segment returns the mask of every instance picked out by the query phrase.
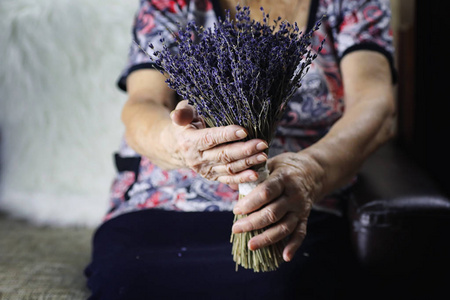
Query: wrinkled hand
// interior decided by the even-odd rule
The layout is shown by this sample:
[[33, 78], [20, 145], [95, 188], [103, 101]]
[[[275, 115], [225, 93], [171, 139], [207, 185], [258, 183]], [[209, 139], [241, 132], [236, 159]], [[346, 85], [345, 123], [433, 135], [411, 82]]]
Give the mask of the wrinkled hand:
[[207, 128], [203, 119], [199, 117], [194, 108], [185, 101], [181, 101], [176, 108], [171, 114], [172, 121], [175, 129], [173, 133], [175, 142], [174, 149], [174, 155], [181, 165], [191, 168], [206, 179], [219, 181], [226, 184], [235, 184], [257, 180], [257, 173], [252, 170], [248, 170], [249, 167], [263, 163], [267, 160], [267, 154], [262, 152], [268, 148], [267, 142], [259, 139], [255, 139], [247, 141], [239, 141], [246, 137], [247, 133], [244, 128], [236, 125], [232, 125], [223, 127]]
[[262, 233], [252, 238], [249, 242], [248, 246], [252, 251], [275, 243], [289, 236], [288, 241], [283, 252], [283, 258], [286, 262], [291, 260], [305, 237], [307, 230], [307, 220], [311, 210], [313, 201], [320, 193], [322, 180], [324, 172], [316, 161], [301, 153], [285, 153], [268, 160], [268, 166], [270, 173], [269, 177], [244, 198], [239, 200], [234, 209], [234, 214], [250, 214], [235, 223], [232, 229], [234, 233], [240, 233], [270, 227]]

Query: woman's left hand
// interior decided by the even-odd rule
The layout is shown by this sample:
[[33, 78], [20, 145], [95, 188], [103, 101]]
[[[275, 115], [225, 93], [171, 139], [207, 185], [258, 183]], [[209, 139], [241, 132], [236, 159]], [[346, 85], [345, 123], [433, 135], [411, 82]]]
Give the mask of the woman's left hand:
[[290, 236], [283, 252], [284, 261], [290, 261], [301, 244], [306, 234], [307, 220], [313, 203], [321, 194], [324, 170], [311, 156], [300, 153], [286, 153], [276, 156], [268, 161], [268, 166], [270, 173], [269, 177], [245, 197], [238, 201], [234, 209], [234, 214], [249, 214], [248, 216], [237, 221], [233, 226], [233, 233], [240, 233], [268, 227], [263, 233], [252, 238], [249, 242], [248, 246], [252, 251], [275, 243]]

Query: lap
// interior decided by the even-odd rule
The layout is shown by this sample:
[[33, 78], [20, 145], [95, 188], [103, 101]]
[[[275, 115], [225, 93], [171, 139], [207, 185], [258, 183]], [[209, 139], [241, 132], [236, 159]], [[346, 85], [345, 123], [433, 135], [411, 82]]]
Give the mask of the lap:
[[309, 220], [307, 237], [292, 262], [281, 264], [280, 269], [274, 272], [258, 273], [241, 268], [236, 273], [235, 264], [232, 260], [230, 238], [233, 216], [231, 212], [179, 212], [155, 210], [145, 210], [121, 215], [101, 225], [94, 236], [92, 261], [85, 271], [92, 294], [90, 300], [109, 299], [181, 299], [231, 299], [236, 296], [242, 299], [337, 299], [336, 295], [342, 295], [348, 292], [358, 277], [357, 265], [352, 254], [347, 223], [345, 219], [325, 213], [313, 211]]

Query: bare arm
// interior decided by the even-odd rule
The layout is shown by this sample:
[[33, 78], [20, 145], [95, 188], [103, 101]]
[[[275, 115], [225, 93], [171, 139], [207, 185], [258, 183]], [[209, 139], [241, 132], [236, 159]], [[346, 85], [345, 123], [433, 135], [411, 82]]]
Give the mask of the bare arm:
[[175, 167], [177, 163], [176, 158], [172, 157], [166, 150], [164, 145], [160, 142], [162, 133], [164, 132], [166, 127], [171, 126], [170, 112], [175, 108], [175, 95], [173, 91], [168, 88], [164, 81], [164, 76], [158, 72], [151, 70], [138, 70], [130, 74], [127, 79], [127, 89], [129, 97], [123, 108], [121, 117], [126, 129], [125, 135], [127, 141], [133, 149], [142, 155], [147, 157], [162, 167]]
[[367, 157], [395, 135], [395, 129], [396, 109], [394, 100], [390, 67], [386, 58], [381, 54], [371, 51], [358, 51], [346, 55], [341, 62], [341, 68], [344, 86], [346, 110], [343, 117], [333, 126], [328, 134], [310, 149], [306, 149], [304, 154], [310, 155], [321, 167], [325, 172], [321, 197], [348, 182], [356, 173]]

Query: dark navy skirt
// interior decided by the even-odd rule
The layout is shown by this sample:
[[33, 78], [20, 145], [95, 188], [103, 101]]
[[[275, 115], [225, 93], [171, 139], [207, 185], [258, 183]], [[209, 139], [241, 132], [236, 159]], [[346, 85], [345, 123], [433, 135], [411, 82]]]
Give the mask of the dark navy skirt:
[[309, 220], [307, 236], [292, 262], [282, 264], [278, 271], [259, 273], [241, 268], [236, 272], [235, 264], [232, 260], [230, 238], [233, 216], [232, 212], [179, 212], [150, 209], [121, 215], [102, 224], [93, 236], [93, 247], [92, 260], [85, 270], [88, 286], [92, 293], [90, 300], [107, 300], [124, 299], [128, 300], [153, 299], [225, 299], [229, 300], [258, 299], [278, 300], [283, 299], [353, 299], [352, 294], [362, 278], [352, 251], [349, 235], [349, 228], [346, 219], [323, 212], [312, 211]]

